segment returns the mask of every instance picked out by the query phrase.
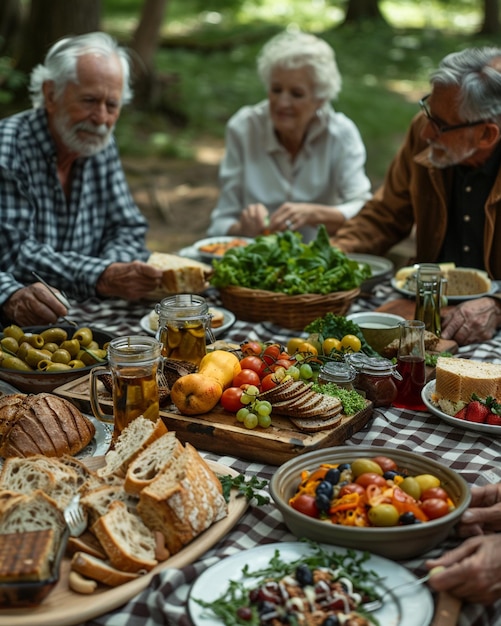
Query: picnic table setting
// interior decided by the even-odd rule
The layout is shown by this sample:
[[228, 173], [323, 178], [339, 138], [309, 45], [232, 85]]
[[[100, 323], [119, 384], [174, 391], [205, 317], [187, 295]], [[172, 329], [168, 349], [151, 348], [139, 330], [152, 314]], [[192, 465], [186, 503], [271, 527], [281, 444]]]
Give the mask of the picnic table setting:
[[[501, 481], [501, 428], [491, 402], [501, 396], [501, 332], [488, 341], [461, 346], [440, 336], [440, 312], [466, 300], [495, 294], [500, 286], [478, 270], [444, 265], [395, 269], [390, 259], [364, 254], [344, 254], [330, 246], [321, 229], [315, 241], [306, 245], [290, 231], [254, 239], [227, 237], [205, 239], [176, 253], [180, 264], [205, 273], [204, 289], [154, 293], [151, 299], [132, 302], [114, 298], [71, 302], [67, 317], [54, 328], [2, 329], [0, 370], [0, 424], [8, 423], [1, 435], [2, 489], [12, 489], [26, 471], [35, 489], [22, 494], [38, 512], [30, 518], [6, 499], [7, 521], [0, 531], [14, 533], [21, 519], [29, 518], [28, 534], [42, 541], [43, 519], [57, 520], [54, 544], [61, 547], [46, 577], [0, 582], [0, 626], [98, 626], [178, 624], [182, 626], [294, 623], [286, 611], [307, 616], [305, 624], [476, 626], [501, 623], [501, 601], [488, 606], [461, 601], [417, 582], [429, 572], [424, 563], [462, 543], [454, 529], [470, 501], [470, 488]], [[65, 513], [76, 495], [87, 520], [77, 534]], [[53, 356], [77, 340], [74, 367], [57, 367]], [[66, 424], [54, 427], [46, 445], [40, 424], [49, 420]], [[319, 587], [330, 599], [307, 609]], [[13, 339], [25, 342], [25, 354], [15, 353]], [[307, 600], [284, 601], [304, 588]], [[54, 343], [52, 355], [42, 354], [44, 341]], [[133, 407], [131, 389], [140, 389], [138, 405]]]

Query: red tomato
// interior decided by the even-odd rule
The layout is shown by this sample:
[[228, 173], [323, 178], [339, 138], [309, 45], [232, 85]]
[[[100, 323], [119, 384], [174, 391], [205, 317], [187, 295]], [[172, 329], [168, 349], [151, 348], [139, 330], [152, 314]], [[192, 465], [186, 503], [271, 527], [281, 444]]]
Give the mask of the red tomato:
[[272, 364], [271, 363], [270, 368], [274, 371], [280, 367], [282, 367], [287, 370], [293, 363], [289, 360], [287, 358], [287, 360], [280, 358]]
[[421, 505], [422, 511], [427, 515], [429, 519], [434, 519], [439, 518], [449, 513], [449, 506], [445, 500], [438, 498], [431, 498], [423, 501]]
[[387, 457], [383, 456], [377, 456], [370, 459], [377, 463], [381, 468], [384, 472], [392, 470], [394, 471], [398, 470], [396, 462], [391, 459]]
[[358, 476], [355, 480], [356, 484], [360, 485], [365, 488], [371, 485], [375, 485], [379, 487], [386, 487], [387, 485], [386, 481], [381, 475], [371, 472], [367, 472]]
[[250, 385], [256, 385], [258, 388], [261, 382], [259, 375], [253, 370], [249, 369], [242, 369], [239, 373], [234, 376], [232, 385], [235, 387], [239, 387], [245, 384]]
[[260, 343], [256, 341], [247, 341], [241, 344], [241, 350], [244, 355], [260, 355], [262, 351], [262, 347]]
[[266, 363], [259, 357], [254, 355], [250, 355], [243, 358], [240, 362], [241, 369], [249, 369], [254, 371], [258, 374], [260, 378], [264, 377], [268, 372]]
[[243, 393], [243, 389], [239, 387], [228, 387], [223, 393], [221, 397], [220, 402], [222, 406], [225, 410], [230, 412], [235, 413], [244, 406], [241, 402], [240, 399]]
[[438, 487], [434, 487], [426, 490], [421, 494], [420, 498], [422, 501], [434, 498], [443, 499], [441, 500], [447, 501], [449, 497], [447, 493], [444, 488]]
[[265, 362], [269, 365], [273, 364], [279, 359], [281, 352], [281, 348], [279, 344], [273, 344], [266, 347], [263, 353], [262, 357]]
[[357, 493], [360, 495], [365, 495], [365, 489], [363, 486], [356, 483], [349, 483], [340, 488], [339, 497], [341, 497], [347, 494], [352, 493]]
[[291, 505], [294, 509], [302, 513], [311, 517], [318, 517], [318, 509], [314, 497], [306, 494], [302, 494], [292, 499]]
[[279, 383], [274, 374], [275, 373], [270, 373], [263, 378], [261, 382], [261, 391], [264, 392], [277, 386]]

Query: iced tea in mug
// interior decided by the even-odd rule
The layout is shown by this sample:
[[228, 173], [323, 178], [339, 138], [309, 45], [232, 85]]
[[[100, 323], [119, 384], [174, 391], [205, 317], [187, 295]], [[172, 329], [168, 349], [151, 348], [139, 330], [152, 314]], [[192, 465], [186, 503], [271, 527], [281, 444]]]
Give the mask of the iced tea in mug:
[[99, 406], [97, 390], [97, 377], [103, 374], [109, 374], [112, 379], [113, 418], [114, 425], [113, 440], [114, 442], [125, 427], [137, 417], [141, 415], [155, 422], [159, 416], [159, 391], [157, 379], [162, 347], [159, 341], [150, 337], [136, 336], [113, 339], [108, 346], [109, 369], [102, 367], [94, 368], [91, 372], [91, 391], [90, 395], [93, 412], [96, 418], [106, 420], [110, 418], [103, 415]]

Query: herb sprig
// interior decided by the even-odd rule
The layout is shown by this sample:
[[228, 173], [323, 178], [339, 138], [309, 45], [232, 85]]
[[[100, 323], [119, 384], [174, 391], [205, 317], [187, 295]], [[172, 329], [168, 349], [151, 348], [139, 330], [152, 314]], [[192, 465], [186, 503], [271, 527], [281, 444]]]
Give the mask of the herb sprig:
[[238, 490], [238, 497], [245, 497], [249, 503], [250, 502], [254, 501], [258, 506], [270, 503], [270, 498], [258, 492], [268, 486], [268, 481], [264, 480], [261, 480], [255, 476], [248, 478], [242, 474], [236, 476], [226, 475], [218, 477], [222, 485], [224, 497], [227, 503], [230, 498], [230, 493], [233, 488]]

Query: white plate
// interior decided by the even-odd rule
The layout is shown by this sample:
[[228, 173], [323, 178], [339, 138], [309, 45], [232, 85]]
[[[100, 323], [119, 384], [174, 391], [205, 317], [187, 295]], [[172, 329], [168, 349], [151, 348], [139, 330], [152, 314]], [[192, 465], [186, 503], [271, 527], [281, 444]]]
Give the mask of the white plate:
[[[210, 603], [225, 592], [230, 580], [243, 580], [242, 570], [245, 565], [250, 565], [251, 570], [268, 567], [275, 550], [279, 550], [281, 560], [292, 561], [312, 552], [308, 544], [296, 542], [284, 542], [264, 545], [240, 552], [223, 559], [202, 573], [195, 581], [190, 591], [188, 602], [189, 614], [195, 626], [222, 626], [217, 618], [209, 616], [204, 608], [193, 599], [196, 598]], [[393, 597], [380, 609], [372, 614], [383, 626], [426, 626], [430, 624], [434, 609], [432, 595], [426, 586], [421, 585], [413, 588], [406, 594], [403, 593]], [[374, 571], [384, 580], [384, 585], [376, 590], [381, 593], [399, 584], [416, 580], [414, 574], [397, 563], [372, 554], [363, 566]], [[346, 553], [345, 548], [322, 545], [323, 549], [334, 550], [339, 553]], [[246, 578], [251, 589], [253, 585], [253, 578]]]
[[111, 444], [113, 429], [113, 425], [105, 423], [97, 419], [93, 416], [86, 414], [84, 415], [94, 424], [96, 429], [94, 438], [86, 447], [73, 456], [80, 459], [88, 457], [105, 455]]
[[[496, 293], [497, 289], [498, 289], [496, 284], [492, 283], [491, 287], [489, 291], [477, 294], [463, 295], [446, 295], [448, 303], [455, 302], [459, 302], [476, 299]], [[398, 292], [404, 295], [411, 297], [415, 297], [415, 292], [405, 288], [398, 286], [397, 282], [394, 277], [391, 280], [391, 286]]]
[[[209, 307], [209, 313], [211, 308], [223, 313], [223, 321], [222, 325], [211, 330], [216, 338], [221, 335], [225, 332], [232, 327], [236, 320], [235, 315], [230, 311], [221, 307]], [[147, 314], [140, 319], [140, 325], [143, 330], [150, 335], [155, 336], [156, 334], [156, 330], [151, 329], [149, 315], [151, 314]]]
[[372, 273], [370, 277], [363, 282], [361, 286], [362, 291], [368, 292], [385, 279], [390, 277], [394, 269], [394, 265], [391, 260], [384, 257], [381, 257], [368, 254], [348, 253], [347, 257], [360, 263], [365, 263], [369, 265]]
[[248, 243], [255, 241], [251, 238], [237, 236], [223, 236], [211, 237], [200, 240], [195, 243], [192, 247], [197, 253], [201, 258], [211, 261], [214, 259], [220, 259], [222, 255], [212, 254], [201, 249], [204, 245], [205, 246], [217, 243], [225, 243], [230, 242], [236, 239], [244, 241]]
[[501, 437], [501, 426], [500, 426], [471, 422], [454, 417], [447, 414], [440, 410], [438, 406], [432, 402], [431, 397], [435, 390], [436, 381], [432, 380], [426, 384], [422, 391], [422, 399], [428, 410], [446, 422], [462, 430], [469, 430], [482, 433], [487, 433], [497, 437]]

